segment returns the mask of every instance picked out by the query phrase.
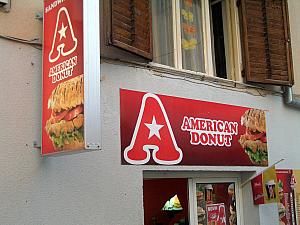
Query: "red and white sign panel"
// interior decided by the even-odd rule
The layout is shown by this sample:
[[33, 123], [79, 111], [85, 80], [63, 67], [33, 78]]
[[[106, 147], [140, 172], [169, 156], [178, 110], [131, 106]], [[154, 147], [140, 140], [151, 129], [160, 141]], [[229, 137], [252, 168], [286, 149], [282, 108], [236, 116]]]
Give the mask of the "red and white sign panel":
[[244, 166], [268, 166], [268, 158], [265, 119], [265, 112], [261, 110], [196, 100], [154, 94], [121, 89], [120, 92], [120, 105], [122, 164], [133, 164], [137, 165], [146, 164], [177, 165]]
[[265, 196], [263, 186], [264, 186], [263, 181], [263, 175], [261, 174], [251, 180], [252, 192], [253, 197], [253, 201], [255, 205], [264, 204], [265, 204]]
[[294, 181], [293, 170], [276, 170], [277, 178], [279, 183], [278, 183], [279, 200], [278, 209], [280, 224], [291, 225], [295, 225], [297, 224], [296, 219], [296, 208], [295, 204]]
[[210, 225], [227, 225], [226, 220], [226, 214], [225, 207], [224, 203], [219, 203], [217, 204], [211, 204], [206, 206], [207, 214], [207, 224]]
[[64, 151], [68, 151], [84, 149], [84, 102], [83, 59], [83, 0], [70, 0], [66, 1], [48, 0], [44, 0], [44, 20], [43, 81], [43, 104], [42, 127], [42, 155], [52, 154]]

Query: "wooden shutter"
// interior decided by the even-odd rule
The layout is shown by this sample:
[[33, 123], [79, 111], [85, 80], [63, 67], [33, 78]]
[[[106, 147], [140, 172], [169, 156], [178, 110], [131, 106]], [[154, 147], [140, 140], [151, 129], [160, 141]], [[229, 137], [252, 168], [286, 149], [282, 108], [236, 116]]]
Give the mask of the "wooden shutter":
[[148, 59], [152, 59], [152, 32], [150, 0], [112, 0], [111, 11], [111, 40], [112, 44], [116, 46], [134, 53], [144, 57]]
[[242, 32], [242, 38], [243, 56], [245, 77], [247, 82], [251, 82], [280, 85], [293, 85], [293, 78], [290, 41], [288, 15], [287, 4], [287, 0], [240, 0], [240, 10]]

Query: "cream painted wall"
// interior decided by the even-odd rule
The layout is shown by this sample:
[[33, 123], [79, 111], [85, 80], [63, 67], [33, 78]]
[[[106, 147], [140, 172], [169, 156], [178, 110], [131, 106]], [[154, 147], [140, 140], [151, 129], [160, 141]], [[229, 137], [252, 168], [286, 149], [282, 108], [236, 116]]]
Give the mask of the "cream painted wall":
[[[55, 225], [59, 224], [72, 225], [143, 225], [143, 170], [168, 170], [175, 174], [179, 171], [191, 171], [195, 173], [203, 170], [228, 171], [250, 171], [258, 168], [236, 167], [209, 167], [122, 166], [120, 156], [119, 89], [124, 88], [174, 96], [267, 109], [267, 119], [268, 141], [270, 152], [270, 163], [282, 158], [286, 159], [280, 164], [281, 168], [299, 168], [300, 123], [299, 118], [299, 110], [286, 107], [283, 103], [281, 96], [272, 95], [262, 96], [260, 92], [252, 91], [257, 95], [213, 87], [217, 84], [210, 85], [182, 80], [177, 77], [168, 78], [148, 70], [107, 63], [102, 63], [101, 101], [102, 117], [102, 131], [103, 149], [99, 151], [55, 157], [41, 157], [38, 149], [33, 147], [33, 142], [40, 140], [41, 118], [41, 66], [42, 52], [30, 46], [6, 40], [0, 39], [0, 60], [1, 64], [0, 77], [0, 188], [0, 225]], [[0, 33], [21, 38], [30, 39], [41, 36], [42, 22], [35, 19], [35, 13], [42, 11], [42, 0], [12, 0], [12, 11], [7, 14], [0, 12]], [[248, 184], [243, 191], [244, 225], [259, 225], [259, 209], [252, 204], [250, 188]], [[298, 0], [294, 0], [290, 3], [299, 8]], [[293, 24], [296, 26], [296, 18]]]
[[292, 50], [293, 64], [293, 68], [294, 74], [295, 84], [293, 87], [293, 92], [296, 94], [300, 95], [300, 44], [300, 30], [299, 19], [300, 5], [300, 1], [298, 0], [288, 0], [289, 12], [290, 29], [291, 37]]
[[0, 11], [0, 35], [6, 35], [20, 38], [24, 39], [28, 39], [39, 38], [41, 43], [43, 24], [41, 20], [35, 19], [36, 13], [43, 13], [43, 0], [11, 0], [11, 8], [10, 12], [6, 13]]

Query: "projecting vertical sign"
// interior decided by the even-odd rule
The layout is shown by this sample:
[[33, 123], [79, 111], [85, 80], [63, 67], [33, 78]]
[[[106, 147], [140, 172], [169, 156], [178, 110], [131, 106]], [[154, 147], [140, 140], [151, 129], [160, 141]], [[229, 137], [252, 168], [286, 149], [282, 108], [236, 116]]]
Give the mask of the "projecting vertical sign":
[[297, 224], [296, 219], [296, 215], [295, 194], [295, 185], [294, 181], [295, 181], [294, 171], [285, 169], [285, 170], [281, 169], [280, 170], [276, 170], [276, 173], [278, 181], [278, 187], [279, 201], [278, 206], [279, 220], [279, 224], [282, 225], [282, 224], [287, 225], [295, 225]]
[[42, 155], [47, 155], [61, 152], [88, 149], [101, 149], [101, 144], [100, 93], [100, 42], [99, 19], [94, 19], [99, 17], [99, 0], [44, 0], [44, 16], [43, 71], [43, 100], [42, 131]]
[[43, 80], [43, 104], [42, 127], [42, 155], [57, 153], [56, 152], [77, 150], [85, 148], [84, 135], [84, 72], [83, 57], [83, 0], [70, 0], [66, 1], [48, 0], [44, 0], [44, 21]]
[[42, 154], [50, 154], [62, 151], [84, 149], [84, 108], [83, 51], [83, 0], [60, 1], [44, 0], [44, 41], [43, 64], [43, 107], [42, 130]]
[[264, 171], [262, 174], [260, 174], [251, 180], [252, 191], [253, 195], [253, 200], [254, 204], [258, 205], [259, 204], [266, 204], [279, 202], [278, 185], [279, 187], [275, 168], [275, 164], [273, 166]]

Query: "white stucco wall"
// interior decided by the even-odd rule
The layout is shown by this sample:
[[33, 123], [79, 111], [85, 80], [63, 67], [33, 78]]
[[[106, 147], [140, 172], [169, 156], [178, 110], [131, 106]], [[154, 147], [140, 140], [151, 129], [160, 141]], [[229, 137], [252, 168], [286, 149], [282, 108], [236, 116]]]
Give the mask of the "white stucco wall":
[[300, 64], [298, 63], [300, 60], [300, 44], [299, 46], [300, 40], [300, 32], [299, 19], [300, 1], [298, 0], [288, 0], [289, 16], [290, 25], [291, 43], [292, 47], [293, 67], [295, 81], [295, 85], [293, 87], [293, 92], [298, 95], [300, 95]]
[[[40, 61], [40, 53], [30, 47], [25, 47], [27, 54], [20, 65], [19, 71], [10, 67], [2, 74], [8, 74], [1, 84], [1, 102], [3, 106], [0, 114], [3, 125], [1, 132], [1, 152], [0, 157], [1, 165], [0, 185], [1, 200], [0, 211], [3, 216], [0, 217], [0, 224], [118, 224], [122, 225], [131, 224], [139, 225], [143, 223], [142, 182], [142, 175], [143, 169], [152, 169], [165, 170], [166, 167], [120, 166], [119, 104], [119, 87], [124, 88], [197, 99], [268, 109], [268, 132], [271, 163], [283, 157], [287, 159], [279, 166], [290, 168], [298, 167], [299, 156], [297, 152], [299, 141], [296, 135], [300, 133], [300, 123], [297, 119], [298, 111], [285, 108], [282, 103], [281, 97], [277, 96], [258, 97], [243, 93], [218, 89], [201, 84], [196, 84], [185, 81], [154, 76], [150, 72], [140, 69], [108, 64], [102, 64], [102, 70], [103, 150], [99, 151], [55, 157], [49, 157], [41, 158], [38, 151], [32, 147], [32, 143], [39, 137], [41, 99], [39, 95], [40, 91], [40, 68], [29, 70], [32, 66], [31, 61]], [[175, 170], [202, 170], [208, 168], [198, 167], [171, 167]], [[6, 49], [12, 53], [17, 44], [14, 44]], [[244, 211], [244, 218], [248, 217], [249, 204]], [[209, 168], [230, 171], [236, 168]], [[244, 195], [249, 202], [249, 187]], [[17, 59], [21, 55], [17, 52], [12, 57]], [[249, 168], [238, 168], [238, 170], [249, 170]], [[291, 139], [291, 133], [296, 136]]]
[[41, 0], [35, 1], [37, 0], [11, 0], [11, 10], [7, 13], [0, 11], [0, 34], [5, 35], [22, 38], [23, 39], [30, 39], [37, 38], [41, 39], [42, 35], [42, 22], [36, 18], [36, 13], [43, 13], [43, 1]]
[[[77, 154], [54, 157], [41, 157], [38, 149], [33, 148], [33, 142], [40, 140], [41, 100], [41, 62], [42, 52], [30, 46], [0, 39], [0, 60], [1, 64], [0, 77], [0, 126], [0, 225], [52, 225], [56, 224], [73, 225], [143, 225], [143, 193], [142, 188], [143, 170], [163, 170], [170, 169], [175, 171], [228, 170], [248, 171], [254, 169], [241, 167], [228, 167], [224, 168], [206, 167], [121, 166], [120, 161], [119, 88], [124, 88], [161, 94], [266, 109], [267, 111], [267, 126], [270, 157], [270, 164], [284, 157], [286, 159], [277, 166], [281, 168], [300, 168], [298, 147], [300, 143], [300, 129], [299, 110], [286, 107], [283, 103], [281, 96], [272, 95], [262, 96], [256, 91], [251, 91], [256, 95], [209, 86], [203, 83], [184, 81], [176, 77], [169, 78], [158, 76], [147, 70], [106, 63], [101, 64], [102, 73], [102, 97], [101, 101], [102, 113], [102, 130], [103, 150]], [[41, 36], [42, 23], [34, 18], [36, 12], [42, 11], [42, 1], [25, 0], [21, 1], [13, 0], [12, 9], [8, 14], [0, 13], [0, 34], [8, 35], [28, 39]], [[246, 185], [243, 191], [245, 225], [259, 225], [259, 209], [251, 203], [250, 185]], [[293, 6], [292, 14], [300, 10], [300, 3], [296, 0], [289, 0]], [[298, 69], [299, 65], [294, 60], [294, 68]], [[297, 50], [294, 54], [294, 59], [297, 59]], [[295, 17], [292, 28], [296, 26]], [[294, 37], [293, 45], [297, 45]], [[7, 26], [8, 22], [14, 25]]]

